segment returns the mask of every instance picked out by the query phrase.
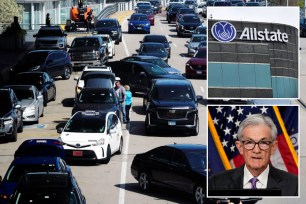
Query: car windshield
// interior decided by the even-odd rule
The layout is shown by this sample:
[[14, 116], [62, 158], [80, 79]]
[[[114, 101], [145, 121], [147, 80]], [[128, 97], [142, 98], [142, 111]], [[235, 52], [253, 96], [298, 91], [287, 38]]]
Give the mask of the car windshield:
[[39, 38], [40, 37], [51, 36], [63, 36], [63, 34], [61, 30], [57, 29], [40, 29], [38, 33]]
[[160, 59], [143, 59], [143, 61], [154, 64], [160, 66], [158, 67], [166, 68], [170, 67], [164, 60]]
[[47, 52], [33, 52], [29, 53], [25, 55], [24, 56], [21, 60], [22, 61], [20, 61], [22, 65], [29, 67], [31, 67], [43, 64], [48, 56], [49, 53]]
[[109, 37], [101, 37], [101, 38], [103, 42], [104, 43], [108, 43], [109, 41]]
[[183, 22], [187, 22], [200, 23], [200, 21], [199, 17], [195, 16], [183, 16], [180, 20]]
[[169, 73], [160, 67], [154, 64], [146, 64], [144, 65], [143, 66], [148, 73], [152, 75], [165, 75]]
[[139, 5], [138, 8], [140, 10], [149, 10], [153, 8], [149, 5], [147, 4], [146, 4], [144, 5]]
[[206, 60], [207, 56], [206, 49], [200, 49], [195, 53], [194, 57], [197, 58], [205, 58]]
[[195, 12], [191, 9], [182, 9], [182, 11], [181, 9], [179, 13], [182, 14], [192, 14]]
[[30, 99], [30, 100], [34, 99], [34, 94], [32, 90], [18, 89], [14, 89], [15, 95], [17, 96], [18, 100]]
[[182, 7], [180, 6], [174, 6], [176, 7], [172, 7], [170, 11], [171, 12], [176, 12]]
[[164, 46], [161, 44], [151, 44], [149, 45], [143, 45], [141, 49], [141, 52], [144, 53], [161, 53], [165, 52]]
[[78, 100], [79, 103], [88, 103], [105, 104], [113, 104], [115, 101], [115, 97], [113, 93], [107, 90], [102, 90], [98, 92], [81, 92], [79, 97]]
[[201, 151], [192, 150], [185, 152], [187, 159], [191, 168], [192, 169], [196, 171], [202, 171], [202, 172], [207, 168], [206, 163], [206, 151]]
[[99, 40], [96, 38], [78, 38], [74, 39], [74, 40], [71, 47], [75, 48], [76, 47], [92, 46], [96, 47], [99, 46]]
[[194, 99], [192, 90], [190, 86], [182, 85], [159, 85], [158, 87], [157, 85], [153, 91], [152, 96], [153, 99], [164, 100], [173, 100], [182, 101], [180, 100], [187, 101], [193, 101]]
[[145, 15], [135, 15], [131, 17], [131, 20], [134, 21], [147, 21], [148, 19], [149, 18]]
[[153, 16], [153, 11], [151, 10], [145, 9], [141, 9], [137, 11], [137, 13], [148, 14], [146, 15], [152, 14]]
[[46, 171], [52, 172], [56, 172], [57, 170], [55, 164], [51, 163], [47, 164], [16, 164], [11, 166], [8, 171], [6, 175], [5, 180], [11, 182], [18, 182], [21, 177], [27, 172], [48, 172]]
[[153, 6], [159, 5], [159, 2], [157, 1], [150, 1], [151, 5], [155, 5]]
[[162, 43], [166, 43], [168, 42], [166, 37], [164, 36], [160, 36], [148, 35], [144, 37], [143, 42], [153, 42]]
[[2, 116], [9, 112], [12, 108], [12, 106], [9, 94], [8, 93], [10, 92], [6, 91], [1, 91], [1, 100], [0, 105], [1, 103], [0, 108], [0, 115]]
[[[64, 132], [70, 132], [89, 133], [103, 133], [105, 129], [105, 120], [99, 119], [101, 118], [92, 117], [78, 118], [74, 118], [70, 119], [65, 127]], [[85, 137], [87, 136], [85, 135], [84, 135]]]
[[197, 42], [206, 41], [206, 36], [194, 36], [192, 37], [190, 42]]
[[43, 85], [42, 75], [38, 74], [18, 74], [15, 79], [15, 83], [18, 85], [34, 85], [38, 90], [42, 90], [41, 89]]
[[115, 21], [111, 21], [107, 20], [109, 21], [105, 20], [101, 20], [103, 21], [98, 21], [96, 24], [96, 28], [105, 27], [116, 27], [116, 22]]
[[185, 4], [188, 4], [186, 5], [191, 4], [195, 4], [195, 2], [193, 1], [185, 1]]

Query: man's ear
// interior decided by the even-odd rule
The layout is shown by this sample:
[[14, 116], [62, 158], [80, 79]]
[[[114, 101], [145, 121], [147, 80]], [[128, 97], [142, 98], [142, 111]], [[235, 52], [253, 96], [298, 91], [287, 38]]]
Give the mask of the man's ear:
[[275, 141], [273, 141], [271, 145], [272, 145], [271, 148], [271, 154], [272, 156], [278, 147], [278, 141], [276, 138]]
[[239, 152], [242, 156], [243, 152], [243, 146], [242, 141], [241, 143], [238, 139], [235, 143], [236, 146], [239, 151]]

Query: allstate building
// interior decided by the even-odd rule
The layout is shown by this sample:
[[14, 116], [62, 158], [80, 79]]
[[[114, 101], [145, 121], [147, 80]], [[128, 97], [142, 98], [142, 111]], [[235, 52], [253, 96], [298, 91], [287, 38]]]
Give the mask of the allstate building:
[[298, 98], [298, 36], [299, 34], [298, 29], [292, 26], [283, 24], [239, 21], [233, 21], [211, 20], [209, 18], [208, 25], [208, 97], [245, 98]]

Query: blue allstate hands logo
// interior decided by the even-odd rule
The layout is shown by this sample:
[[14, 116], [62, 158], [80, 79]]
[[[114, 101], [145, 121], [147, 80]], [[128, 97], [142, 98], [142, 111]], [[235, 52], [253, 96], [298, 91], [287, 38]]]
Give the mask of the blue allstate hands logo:
[[230, 42], [235, 39], [236, 35], [236, 29], [231, 23], [224, 21], [220, 21], [218, 22], [217, 22], [212, 26], [211, 31], [212, 34], [215, 39], [221, 42]]

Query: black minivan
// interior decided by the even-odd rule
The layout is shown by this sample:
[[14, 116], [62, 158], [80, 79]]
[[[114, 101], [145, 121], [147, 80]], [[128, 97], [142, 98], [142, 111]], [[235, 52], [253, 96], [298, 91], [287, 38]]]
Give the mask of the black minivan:
[[150, 63], [138, 61], [116, 61], [112, 62], [108, 62], [107, 66], [110, 66], [117, 77], [120, 77], [121, 81], [121, 84], [128, 85], [130, 86], [132, 92], [140, 92], [144, 93], [147, 92], [148, 87], [150, 86], [153, 79], [163, 78], [174, 79], [186, 79], [183, 77], [184, 76], [171, 74], [166, 71], [162, 68], [157, 65]]

